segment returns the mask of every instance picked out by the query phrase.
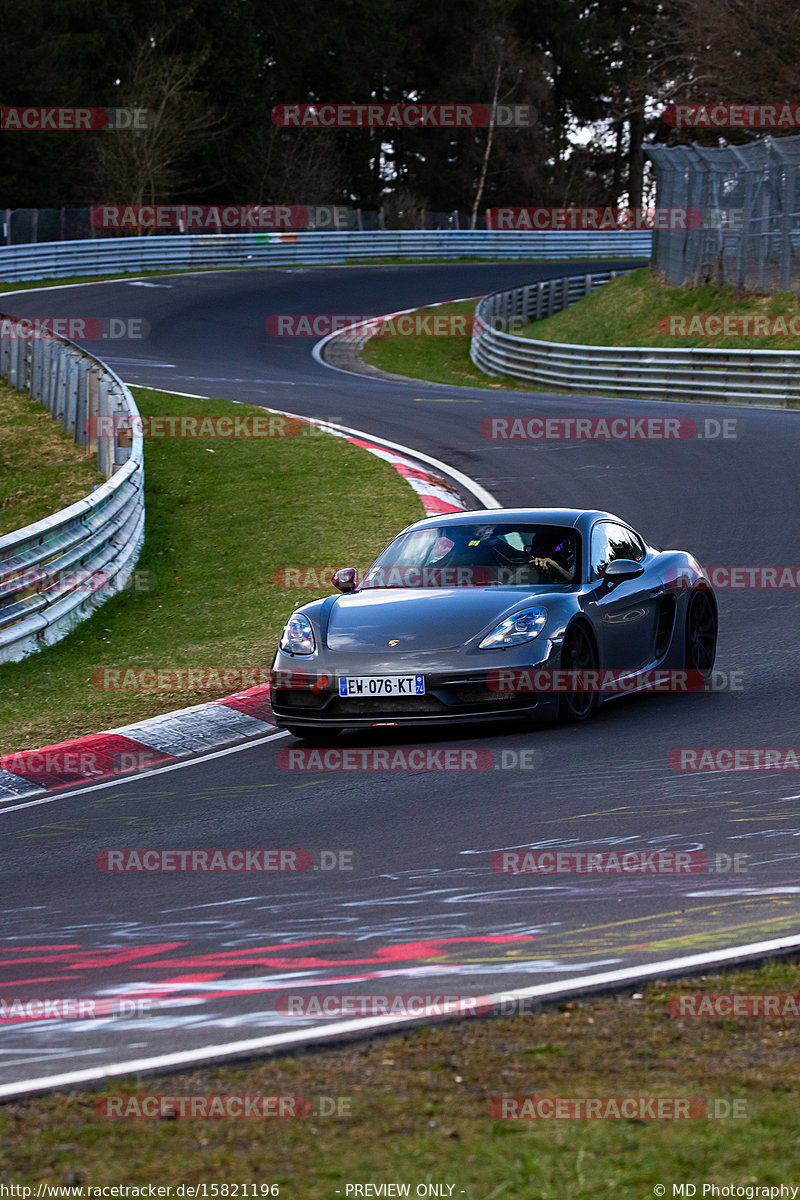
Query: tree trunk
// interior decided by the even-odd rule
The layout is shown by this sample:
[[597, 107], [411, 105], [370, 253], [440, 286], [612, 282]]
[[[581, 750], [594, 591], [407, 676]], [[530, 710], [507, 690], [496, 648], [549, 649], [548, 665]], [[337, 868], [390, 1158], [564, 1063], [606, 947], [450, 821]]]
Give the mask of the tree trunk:
[[629, 177], [628, 181], [629, 203], [630, 208], [640, 208], [642, 204], [644, 160], [643, 144], [644, 128], [644, 116], [643, 107], [639, 107], [629, 118]]

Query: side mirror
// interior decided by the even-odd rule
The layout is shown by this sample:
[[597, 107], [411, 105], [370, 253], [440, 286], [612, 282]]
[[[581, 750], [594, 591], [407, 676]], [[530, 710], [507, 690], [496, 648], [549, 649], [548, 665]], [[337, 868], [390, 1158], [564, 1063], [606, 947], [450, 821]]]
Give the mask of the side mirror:
[[609, 587], [637, 578], [644, 574], [644, 566], [640, 563], [633, 560], [619, 558], [609, 563], [604, 572], [602, 578], [603, 583]]
[[357, 569], [353, 567], [345, 567], [338, 570], [332, 575], [332, 584], [339, 590], [344, 593], [350, 593], [355, 591], [357, 584]]

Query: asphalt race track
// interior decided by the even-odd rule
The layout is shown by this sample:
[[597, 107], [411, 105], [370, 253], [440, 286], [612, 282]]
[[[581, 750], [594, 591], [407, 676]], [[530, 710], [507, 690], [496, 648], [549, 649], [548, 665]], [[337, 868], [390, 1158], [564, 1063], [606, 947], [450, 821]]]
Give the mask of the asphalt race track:
[[[277, 754], [296, 743], [287, 735], [152, 775], [3, 809], [2, 997], [159, 997], [135, 1019], [35, 1021], [5, 1024], [1, 1078], [6, 1094], [75, 1070], [101, 1076], [104, 1068], [159, 1057], [179, 1065], [190, 1055], [319, 1026], [318, 1017], [285, 1015], [286, 997], [326, 993], [487, 995], [796, 935], [800, 905], [800, 782], [794, 770], [678, 771], [670, 766], [670, 752], [683, 747], [790, 747], [798, 744], [797, 590], [743, 587], [721, 589], [717, 692], [628, 698], [603, 707], [587, 725], [414, 734], [388, 731], [342, 737], [336, 745], [480, 749], [494, 758], [488, 770], [287, 771]], [[619, 513], [656, 544], [686, 548], [711, 567], [800, 565], [799, 416], [776, 410], [465, 390], [345, 374], [315, 362], [312, 338], [269, 338], [263, 324], [270, 313], [377, 313], [476, 294], [550, 275], [582, 272], [590, 263], [379, 267], [206, 273], [22, 293], [0, 298], [0, 309], [21, 316], [144, 317], [152, 326], [148, 340], [88, 345], [131, 383], [239, 400], [341, 422], [444, 460], [488, 489], [502, 504], [595, 507]], [[678, 440], [492, 442], [479, 436], [486, 417], [524, 414], [560, 417], [587, 415], [691, 417], [705, 434], [707, 419], [734, 419], [733, 436]], [[336, 869], [278, 873], [109, 873], [96, 869], [95, 856], [110, 847], [289, 847], [306, 849]], [[491, 869], [493, 851], [532, 848], [698, 851], [725, 870], [680, 874], [512, 876]]]

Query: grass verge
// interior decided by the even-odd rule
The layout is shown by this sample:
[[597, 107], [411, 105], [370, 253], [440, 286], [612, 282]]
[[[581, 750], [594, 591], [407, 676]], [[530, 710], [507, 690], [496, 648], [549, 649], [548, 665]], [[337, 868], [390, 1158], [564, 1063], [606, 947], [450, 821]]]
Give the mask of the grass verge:
[[[578, 1001], [512, 1018], [463, 1020], [316, 1052], [154, 1078], [112, 1081], [101, 1088], [9, 1102], [0, 1108], [3, 1179], [23, 1184], [90, 1185], [159, 1183], [276, 1185], [282, 1197], [345, 1199], [347, 1184], [407, 1184], [412, 1198], [420, 1184], [453, 1185], [452, 1196], [473, 1200], [594, 1200], [675, 1195], [673, 1184], [694, 1183], [701, 1198], [703, 1183], [744, 1188], [795, 1183], [800, 1169], [800, 1050], [792, 1017], [670, 1017], [666, 1002], [679, 992], [797, 993], [800, 973], [796, 964], [776, 961], [757, 970], [654, 984], [632, 994]], [[340, 1115], [297, 1119], [107, 1119], [94, 1106], [109, 1096], [204, 1096], [221, 1095], [330, 1097]], [[493, 1097], [695, 1097], [715, 1104], [715, 1119], [504, 1120], [489, 1112]], [[743, 1191], [716, 1195], [764, 1195]]]
[[[410, 337], [389, 333], [370, 338], [364, 346], [360, 356], [364, 362], [391, 373], [434, 382], [447, 386], [467, 386], [511, 390], [530, 390], [530, 385], [507, 378], [489, 377], [475, 366], [469, 356], [470, 338], [461, 336], [445, 337]], [[476, 300], [466, 300], [436, 306], [433, 310], [437, 316], [474, 314]], [[415, 311], [421, 315], [429, 315], [432, 308], [423, 308]]]
[[[220, 697], [238, 688], [139, 691], [99, 689], [91, 680], [98, 667], [267, 671], [284, 621], [294, 606], [331, 590], [286, 590], [273, 583], [273, 574], [288, 565], [333, 566], [369, 562], [398, 530], [424, 514], [417, 496], [389, 465], [342, 439], [327, 435], [299, 433], [285, 437], [147, 438], [145, 445], [146, 479], [146, 542], [134, 577], [146, 590], [131, 589], [113, 598], [61, 642], [19, 663], [0, 665], [0, 753], [32, 748]], [[263, 417], [265, 410], [221, 400], [199, 400], [133, 388], [142, 415], [189, 414]], [[287, 422], [286, 430], [309, 429], [298, 422]]]
[[800, 296], [790, 293], [767, 296], [742, 294], [727, 286], [708, 285], [694, 289], [669, 286], [660, 282], [647, 267], [617, 277], [562, 312], [528, 325], [520, 334], [534, 339], [573, 344], [625, 346], [648, 346], [681, 349], [696, 347], [742, 350], [754, 349], [787, 351], [800, 349], [800, 337], [779, 336], [761, 337], [731, 337], [673, 336], [659, 331], [659, 319], [674, 315], [690, 317], [696, 314], [778, 315], [800, 315]]
[[91, 492], [92, 487], [103, 482], [104, 478], [97, 470], [96, 455], [75, 444], [72, 434], [66, 432], [42, 404], [22, 392], [0, 383], [0, 536], [42, 519], [78, 501]]
[[[518, 335], [538, 340], [586, 345], [650, 346], [683, 349], [694, 347], [729, 349], [800, 350], [800, 337], [782, 336], [758, 337], [680, 337], [658, 332], [658, 318], [715, 314], [800, 316], [800, 297], [790, 293], [771, 296], [744, 296], [727, 287], [717, 288], [710, 285], [697, 289], [672, 288], [660, 283], [646, 267], [617, 278], [561, 312], [525, 326]], [[557, 393], [556, 387], [483, 374], [469, 359], [469, 337], [440, 338], [436, 337], [414, 338], [385, 333], [368, 340], [361, 354], [363, 361], [381, 370], [452, 387], [470, 386], [498, 390]], [[468, 301], [434, 307], [437, 314], [474, 313], [475, 303]], [[430, 315], [431, 307], [415, 310], [421, 315]]]

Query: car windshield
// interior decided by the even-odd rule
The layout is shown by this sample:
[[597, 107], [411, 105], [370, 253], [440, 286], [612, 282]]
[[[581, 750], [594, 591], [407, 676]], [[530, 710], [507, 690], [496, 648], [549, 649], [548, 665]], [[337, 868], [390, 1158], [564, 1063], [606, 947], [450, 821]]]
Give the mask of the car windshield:
[[577, 583], [580, 559], [580, 537], [574, 529], [550, 525], [487, 522], [465, 525], [446, 525], [415, 530], [400, 536], [380, 555], [361, 581], [360, 588], [519, 586], [541, 586], [564, 587]]

